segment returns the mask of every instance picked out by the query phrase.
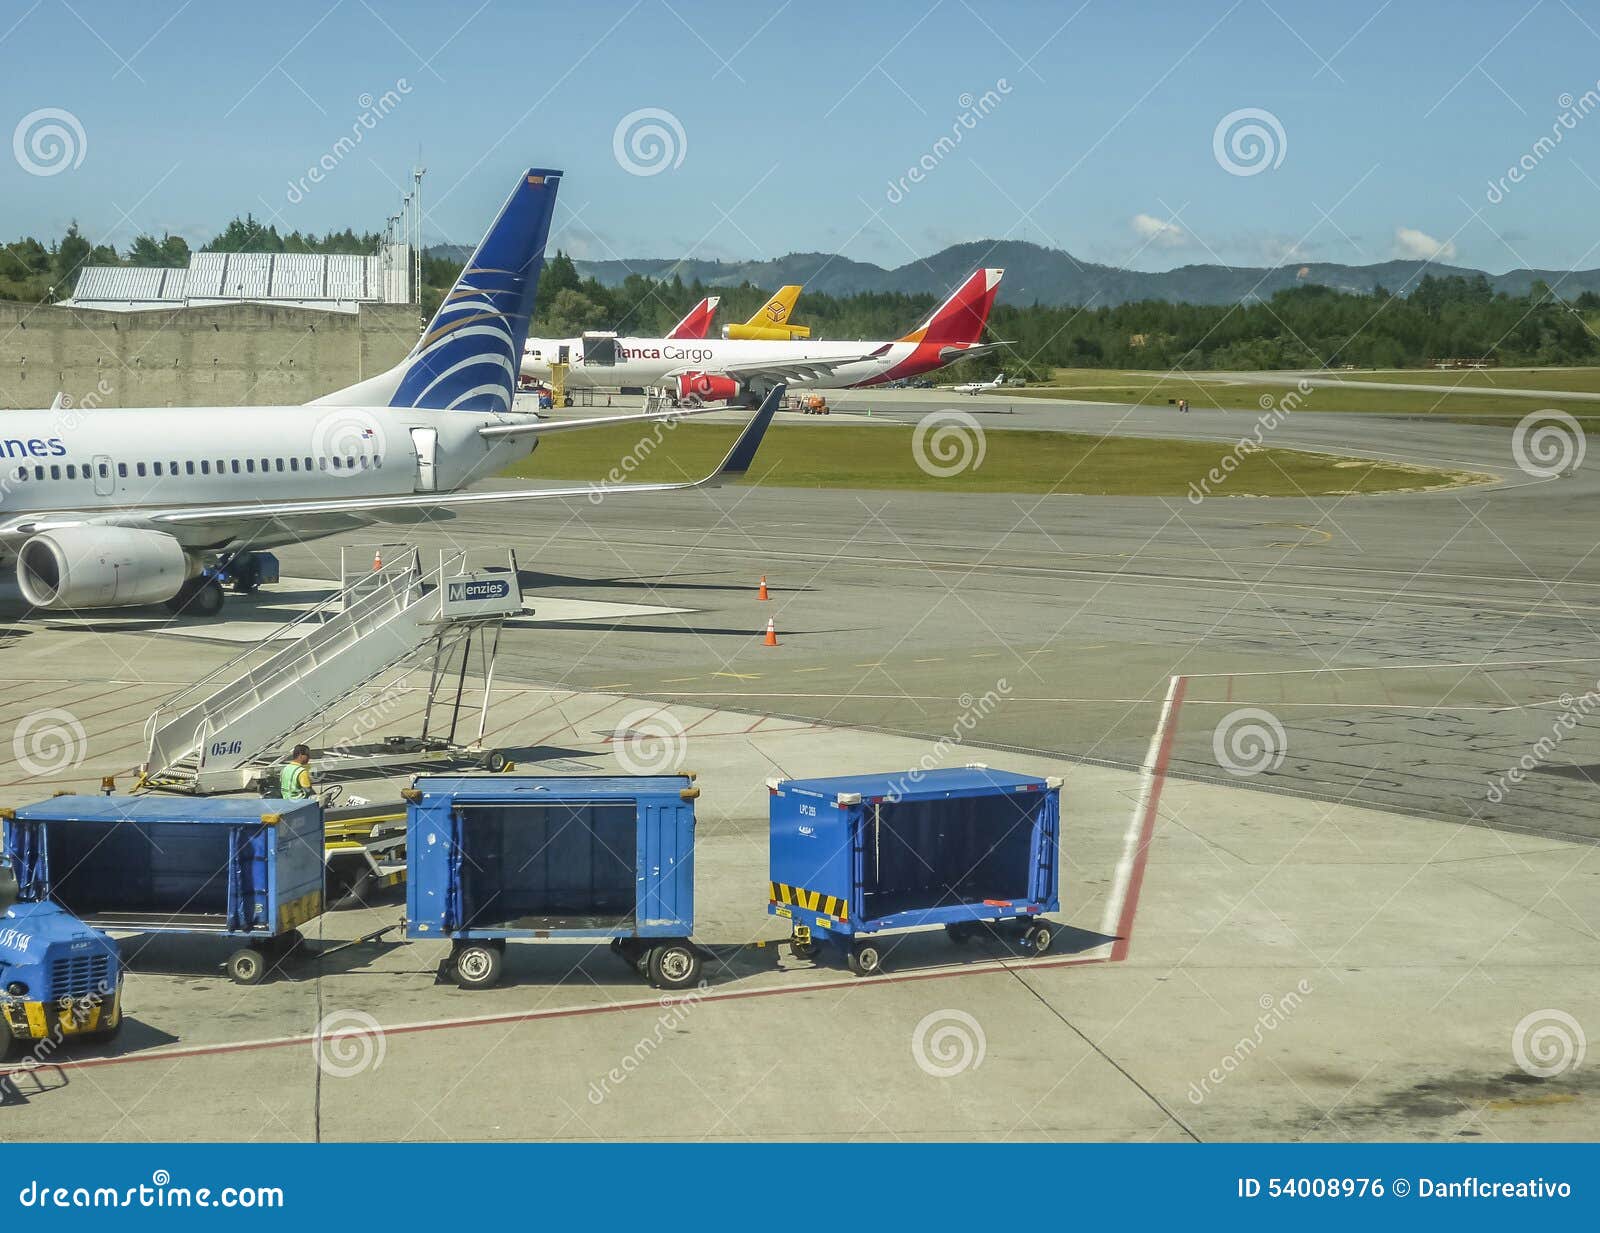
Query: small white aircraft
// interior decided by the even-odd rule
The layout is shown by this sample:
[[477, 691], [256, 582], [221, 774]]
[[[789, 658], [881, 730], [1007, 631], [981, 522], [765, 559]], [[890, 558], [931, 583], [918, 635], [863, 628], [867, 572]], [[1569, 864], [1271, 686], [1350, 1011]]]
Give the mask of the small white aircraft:
[[958, 384], [951, 387], [952, 392], [961, 394], [974, 395], [995, 390], [1003, 386], [1007, 380], [1003, 372], [996, 375], [990, 382], [975, 382]]
[[513, 397], [561, 172], [526, 170], [419, 342], [397, 367], [303, 406], [79, 410], [68, 406], [0, 413], [0, 567], [15, 566], [21, 596], [31, 607], [49, 610], [104, 608], [164, 603], [172, 610], [214, 615], [224, 603], [223, 583], [248, 593], [261, 583], [259, 551], [375, 523], [402, 524], [449, 518], [453, 510], [489, 503], [667, 491], [711, 485], [747, 469], [782, 394], [766, 399], [715, 472], [698, 481], [470, 492], [461, 490], [531, 452], [546, 433], [673, 418], [681, 412], [551, 421], [513, 411]]

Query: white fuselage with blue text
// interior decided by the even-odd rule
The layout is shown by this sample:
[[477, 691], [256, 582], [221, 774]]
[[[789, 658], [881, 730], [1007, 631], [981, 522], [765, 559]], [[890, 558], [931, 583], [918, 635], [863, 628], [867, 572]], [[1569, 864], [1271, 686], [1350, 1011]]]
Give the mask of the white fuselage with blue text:
[[[26, 521], [26, 515], [97, 514], [136, 524], [140, 511], [319, 499], [370, 498], [451, 491], [495, 474], [529, 453], [534, 443], [526, 438], [486, 439], [478, 431], [485, 426], [523, 422], [533, 417], [381, 407], [331, 409], [313, 405], [235, 408], [48, 410], [0, 412], [0, 527]], [[309, 529], [301, 519], [289, 526], [272, 519], [239, 518], [223, 536], [215, 525], [174, 526], [171, 531], [186, 548], [269, 547], [303, 538]], [[0, 541], [0, 561], [12, 555]]]

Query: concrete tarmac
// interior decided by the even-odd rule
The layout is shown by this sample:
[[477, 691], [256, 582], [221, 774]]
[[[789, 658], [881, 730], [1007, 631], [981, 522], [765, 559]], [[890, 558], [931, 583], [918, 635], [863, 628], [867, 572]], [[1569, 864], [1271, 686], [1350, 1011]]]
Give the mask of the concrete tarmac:
[[[535, 614], [506, 632], [490, 737], [532, 769], [616, 769], [619, 741], [640, 714], [674, 715], [702, 784], [700, 939], [713, 957], [706, 992], [669, 1006], [602, 949], [516, 946], [505, 987], [473, 996], [435, 981], [441, 947], [361, 939], [398, 921], [395, 901], [320, 918], [315, 957], [256, 990], [226, 984], [214, 953], [135, 938], [124, 1039], [0, 1084], [0, 1138], [286, 1138], [1593, 1138], [1593, 1071], [1573, 1064], [1582, 1030], [1600, 1024], [1593, 959], [1600, 914], [1596, 795], [1595, 470], [1541, 480], [1517, 467], [1508, 429], [1387, 417], [1291, 414], [1269, 442], [1485, 471], [1497, 482], [1454, 491], [1361, 498], [1168, 500], [749, 488], [480, 511], [422, 529], [424, 547], [515, 547]], [[1067, 819], [1059, 948], [1026, 960], [998, 940], [956, 952], [939, 936], [910, 935], [875, 982], [793, 958], [765, 907], [765, 778], [909, 766], [925, 755], [1064, 776]], [[53, 775], [32, 774], [0, 746], [0, 803], [18, 804], [137, 764], [144, 718], [159, 699], [241, 649], [191, 622], [175, 637], [146, 614], [82, 622], [13, 617], [0, 723], [65, 708], [85, 727], [81, 755]], [[986, 432], [1026, 426], [1237, 442], [1261, 414], [1174, 411], [895, 392], [838, 398], [836, 406], [908, 421], [944, 407], [970, 411]], [[332, 578], [340, 540], [284, 550], [286, 575]], [[1571, 1045], [1564, 1066], [1529, 1056], [1535, 1030], [1552, 1023]], [[1147, 845], [1137, 828], [1158, 745], [1168, 751]], [[239, 601], [231, 615], [269, 628], [274, 599]], [[770, 615], [781, 645], [760, 644]]]

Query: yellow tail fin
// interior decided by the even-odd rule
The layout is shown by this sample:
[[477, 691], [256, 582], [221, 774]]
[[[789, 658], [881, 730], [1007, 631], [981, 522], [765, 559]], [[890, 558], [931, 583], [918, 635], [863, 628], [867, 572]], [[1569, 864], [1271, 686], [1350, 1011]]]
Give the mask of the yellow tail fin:
[[783, 287], [744, 324], [754, 327], [778, 327], [786, 324], [802, 289], [800, 285], [788, 285]]
[[783, 287], [772, 297], [745, 323], [726, 326], [724, 336], [730, 339], [785, 340], [807, 338], [810, 334], [809, 327], [789, 324], [789, 318], [802, 288], [800, 285], [788, 285]]

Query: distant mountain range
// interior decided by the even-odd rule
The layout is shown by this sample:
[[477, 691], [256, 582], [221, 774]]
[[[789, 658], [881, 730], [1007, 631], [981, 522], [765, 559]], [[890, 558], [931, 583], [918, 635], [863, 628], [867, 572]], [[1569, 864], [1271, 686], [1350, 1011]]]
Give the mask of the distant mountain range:
[[[697, 278], [709, 286], [732, 286], [746, 281], [767, 289], [794, 282], [833, 296], [880, 290], [944, 295], [980, 264], [1006, 268], [999, 299], [1013, 304], [1080, 305], [1100, 306], [1149, 299], [1200, 304], [1230, 304], [1268, 298], [1278, 290], [1306, 284], [1325, 285], [1342, 291], [1367, 293], [1380, 284], [1395, 292], [1410, 292], [1423, 274], [1476, 276], [1481, 270], [1405, 259], [1359, 266], [1330, 263], [1309, 263], [1271, 267], [1228, 267], [1215, 264], [1191, 265], [1164, 272], [1142, 272], [1078, 260], [1065, 251], [1018, 241], [980, 241], [953, 245], [929, 257], [891, 269], [825, 253], [798, 253], [771, 260], [741, 262], [657, 259], [574, 262], [580, 275], [614, 287], [632, 272], [664, 280], [677, 274], [687, 283]], [[1572, 271], [1520, 269], [1486, 276], [1495, 290], [1524, 295], [1535, 280], [1544, 280], [1568, 299], [1586, 290], [1600, 291], [1600, 270]], [[472, 250], [464, 245], [439, 245], [430, 251], [463, 262]]]

